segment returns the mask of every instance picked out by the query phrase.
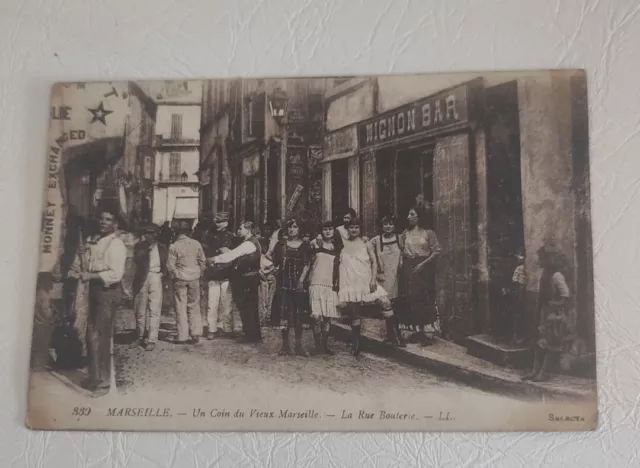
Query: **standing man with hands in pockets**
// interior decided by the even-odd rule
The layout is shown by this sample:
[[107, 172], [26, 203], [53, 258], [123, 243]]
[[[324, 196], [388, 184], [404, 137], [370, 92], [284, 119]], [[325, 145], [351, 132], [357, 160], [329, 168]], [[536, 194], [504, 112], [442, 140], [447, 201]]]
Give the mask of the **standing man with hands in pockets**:
[[190, 231], [190, 223], [186, 220], [182, 220], [178, 223], [177, 238], [169, 249], [167, 268], [169, 274], [173, 281], [177, 328], [177, 344], [197, 344], [202, 333], [202, 320], [200, 310], [200, 278], [206, 266], [206, 259], [201, 243], [187, 236]]

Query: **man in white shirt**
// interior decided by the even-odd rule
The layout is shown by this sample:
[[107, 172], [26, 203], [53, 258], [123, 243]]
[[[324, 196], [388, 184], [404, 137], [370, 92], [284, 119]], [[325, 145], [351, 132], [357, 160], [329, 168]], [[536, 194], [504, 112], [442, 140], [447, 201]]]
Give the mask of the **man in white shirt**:
[[[104, 396], [109, 391], [111, 380], [111, 344], [114, 325], [115, 312], [122, 299], [121, 283], [124, 273], [126, 257], [126, 246], [116, 235], [118, 226], [117, 213], [114, 209], [103, 209], [99, 217], [99, 237], [89, 241], [84, 251], [80, 252], [72, 267], [81, 280], [89, 282], [89, 306], [87, 326], [87, 349], [89, 365], [88, 370], [89, 377], [82, 385], [92, 391], [94, 397]], [[85, 261], [80, 262], [80, 255], [84, 256]]]
[[[226, 333], [231, 334], [239, 330], [225, 328], [229, 323], [229, 316], [232, 304], [229, 288], [229, 269], [218, 269], [211, 267], [204, 273], [208, 290], [207, 299], [207, 306], [203, 312], [203, 321], [207, 339], [212, 339], [222, 336]], [[210, 258], [229, 251], [233, 243], [233, 234], [227, 230], [229, 218], [228, 212], [220, 212], [214, 217], [215, 230], [211, 230], [207, 235], [203, 246], [206, 256]]]
[[242, 222], [238, 230], [238, 237], [243, 241], [240, 245], [232, 250], [208, 259], [209, 264], [227, 264], [234, 263], [234, 273], [230, 281], [233, 300], [230, 318], [233, 323], [226, 326], [235, 327], [241, 322], [246, 341], [256, 343], [262, 341], [258, 308], [258, 292], [260, 280], [259, 275], [261, 255], [261, 246], [254, 236], [255, 229], [252, 222]]
[[160, 322], [163, 294], [162, 278], [165, 273], [168, 255], [166, 246], [158, 243], [157, 239], [160, 229], [154, 225], [144, 226], [141, 231], [140, 238], [134, 249], [135, 273], [133, 283], [133, 289], [135, 296], [136, 331], [139, 345], [144, 346], [147, 351], [153, 351], [157, 342]]
[[183, 220], [179, 223], [177, 240], [169, 247], [167, 266], [168, 273], [173, 280], [178, 335], [176, 343], [183, 344], [188, 343], [197, 344], [202, 333], [202, 319], [200, 309], [200, 278], [206, 266], [206, 259], [201, 243], [187, 236], [191, 229], [188, 221]]

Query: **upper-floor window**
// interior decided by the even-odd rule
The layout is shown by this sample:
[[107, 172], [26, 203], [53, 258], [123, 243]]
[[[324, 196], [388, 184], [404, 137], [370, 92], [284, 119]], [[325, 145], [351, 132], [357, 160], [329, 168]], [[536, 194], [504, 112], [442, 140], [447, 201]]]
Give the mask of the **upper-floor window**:
[[152, 177], [152, 157], [150, 156], [145, 156], [144, 158], [143, 173], [143, 178], [146, 179], [151, 179]]
[[247, 138], [259, 138], [264, 135], [265, 125], [265, 113], [266, 109], [265, 106], [266, 102], [265, 93], [258, 94], [251, 95], [246, 101], [244, 107], [245, 117], [244, 121], [246, 130], [244, 132]]
[[171, 114], [171, 141], [178, 141], [182, 139], [182, 114]]
[[320, 121], [324, 120], [324, 108], [323, 95], [319, 93], [310, 93], [308, 98], [309, 121]]
[[169, 163], [169, 176], [170, 180], [176, 180], [180, 179], [181, 175], [180, 169], [181, 169], [181, 153], [171, 153]]

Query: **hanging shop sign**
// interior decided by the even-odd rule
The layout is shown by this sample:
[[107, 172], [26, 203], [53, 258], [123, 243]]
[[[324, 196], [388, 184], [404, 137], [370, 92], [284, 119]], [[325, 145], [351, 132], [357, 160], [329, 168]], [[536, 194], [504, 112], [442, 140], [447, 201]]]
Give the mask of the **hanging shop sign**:
[[468, 87], [464, 85], [442, 93], [419, 100], [395, 109], [358, 124], [358, 143], [360, 149], [368, 148], [395, 142], [405, 138], [445, 128], [467, 122], [468, 118]]
[[260, 156], [258, 152], [256, 152], [244, 157], [242, 161], [242, 172], [244, 176], [250, 176], [254, 175], [258, 173], [260, 169]]
[[287, 205], [287, 210], [290, 214], [295, 208], [303, 192], [304, 188], [302, 185], [297, 185], [293, 192]]

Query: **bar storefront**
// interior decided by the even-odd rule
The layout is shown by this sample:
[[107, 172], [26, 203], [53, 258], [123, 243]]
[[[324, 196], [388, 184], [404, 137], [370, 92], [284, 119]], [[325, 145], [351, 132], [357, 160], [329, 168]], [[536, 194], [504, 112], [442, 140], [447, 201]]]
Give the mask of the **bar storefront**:
[[474, 266], [478, 261], [477, 241], [476, 134], [478, 101], [482, 92], [481, 81], [475, 80], [415, 101], [327, 134], [325, 140], [323, 213], [338, 220], [349, 206], [355, 209], [362, 218], [366, 235], [371, 237], [379, 232], [379, 220], [390, 213], [398, 217], [398, 230], [404, 229], [408, 211], [417, 204], [432, 206], [429, 222], [437, 235], [442, 247], [442, 255], [437, 266], [437, 302], [443, 325], [449, 325], [448, 336], [463, 338], [475, 332], [473, 312], [478, 307], [473, 303], [477, 281]]

